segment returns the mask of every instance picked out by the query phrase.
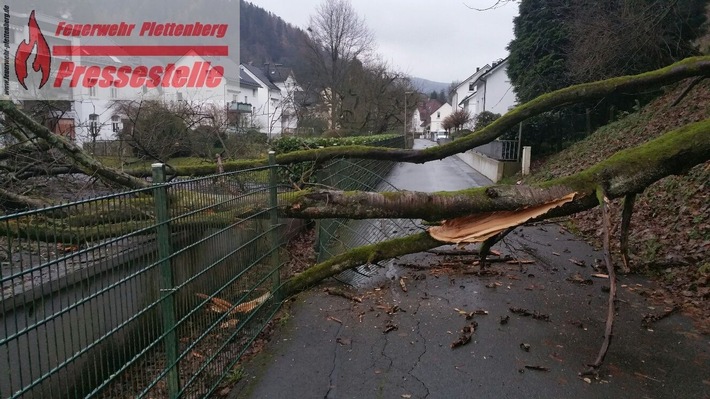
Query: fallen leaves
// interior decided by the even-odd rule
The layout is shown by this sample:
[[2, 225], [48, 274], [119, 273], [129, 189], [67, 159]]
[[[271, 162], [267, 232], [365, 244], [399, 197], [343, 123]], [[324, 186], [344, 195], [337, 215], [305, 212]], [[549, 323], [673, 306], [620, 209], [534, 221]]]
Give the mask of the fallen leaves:
[[407, 288], [406, 284], [404, 280], [404, 277], [400, 277], [399, 282], [399, 284], [403, 292], [407, 292]]
[[671, 315], [677, 311], [680, 310], [680, 306], [673, 306], [672, 308], [668, 308], [659, 314], [653, 314], [649, 313], [644, 315], [642, 319], [642, 326], [645, 328], [649, 328], [654, 323], [667, 317]]
[[394, 324], [392, 320], [388, 320], [386, 323], [383, 333], [386, 334], [392, 331], [398, 330], [398, 326], [395, 324]]
[[508, 309], [510, 312], [526, 317], [532, 317], [533, 319], [545, 321], [550, 322], [551, 320], [550, 315], [540, 313], [536, 311], [531, 311], [527, 309], [521, 308], [516, 308], [512, 307]]
[[550, 371], [549, 368], [543, 366], [537, 365], [525, 365], [524, 367], [527, 369], [531, 370], [540, 371], [546, 371], [544, 372]]
[[488, 315], [488, 311], [481, 309], [479, 309], [469, 312], [456, 308], [454, 308], [455, 311], [466, 318], [466, 320], [470, 320], [472, 319], [474, 315]]
[[468, 344], [471, 340], [473, 334], [478, 325], [477, 322], [473, 321], [462, 328], [458, 339], [451, 344], [451, 350]]
[[577, 274], [574, 274], [565, 280], [576, 284], [585, 285], [591, 285], [593, 284], [593, 280], [589, 279], [584, 279], [581, 275]]

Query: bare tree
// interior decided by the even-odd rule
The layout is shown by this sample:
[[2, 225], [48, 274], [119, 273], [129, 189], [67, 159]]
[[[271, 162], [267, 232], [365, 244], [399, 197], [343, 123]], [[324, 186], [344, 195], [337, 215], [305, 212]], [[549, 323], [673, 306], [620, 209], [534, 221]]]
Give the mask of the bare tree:
[[470, 113], [466, 110], [461, 109], [454, 112], [450, 115], [445, 118], [443, 122], [443, 127], [447, 130], [451, 129], [458, 130], [462, 129], [465, 125], [471, 121], [471, 117]]
[[329, 109], [330, 128], [337, 128], [338, 110], [344, 95], [344, 82], [353, 63], [367, 55], [372, 49], [374, 41], [373, 35], [366, 25], [364, 18], [359, 17], [353, 8], [349, 0], [325, 0], [311, 17], [308, 29], [308, 47], [310, 51], [312, 63], [317, 76], [321, 78], [320, 87]]

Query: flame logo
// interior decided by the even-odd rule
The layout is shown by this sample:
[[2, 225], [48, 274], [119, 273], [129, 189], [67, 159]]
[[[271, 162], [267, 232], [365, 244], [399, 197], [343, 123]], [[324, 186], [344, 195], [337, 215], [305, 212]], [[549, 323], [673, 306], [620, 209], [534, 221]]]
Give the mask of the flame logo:
[[27, 90], [25, 79], [28, 75], [28, 61], [35, 47], [37, 48], [32, 67], [35, 72], [42, 72], [42, 77], [39, 87], [41, 89], [46, 84], [50, 77], [51, 55], [50, 49], [48, 44], [42, 33], [35, 17], [35, 11], [33, 10], [30, 15], [28, 24], [29, 28], [29, 41], [24, 41], [17, 47], [15, 66], [16, 75], [20, 84]]

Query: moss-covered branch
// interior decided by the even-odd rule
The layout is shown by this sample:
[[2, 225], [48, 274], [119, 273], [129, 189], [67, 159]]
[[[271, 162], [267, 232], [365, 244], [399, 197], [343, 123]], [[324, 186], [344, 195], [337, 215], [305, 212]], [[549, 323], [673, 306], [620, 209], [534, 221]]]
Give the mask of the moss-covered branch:
[[286, 281], [282, 289], [282, 295], [291, 296], [308, 288], [326, 278], [336, 275], [345, 270], [369, 263], [374, 263], [411, 253], [415, 253], [427, 250], [445, 244], [432, 238], [427, 233], [424, 232], [412, 235], [406, 237], [393, 239], [370, 245], [357, 248], [313, 266]]
[[444, 145], [420, 150], [410, 150], [356, 146], [329, 147], [320, 149], [300, 151], [277, 155], [278, 164], [287, 164], [308, 161], [324, 161], [336, 158], [355, 158], [420, 163], [441, 159], [460, 153], [490, 142], [521, 122], [531, 117], [558, 107], [598, 99], [618, 93], [632, 94], [660, 87], [692, 77], [701, 76], [710, 76], [710, 56], [689, 58], [663, 68], [637, 75], [617, 77], [601, 81], [572, 86], [543, 95], [510, 111], [482, 130]]
[[554, 215], [566, 215], [597, 206], [596, 192], [598, 187], [602, 187], [611, 199], [642, 192], [649, 185], [666, 176], [683, 173], [694, 166], [710, 159], [710, 118], [703, 121], [687, 125], [640, 146], [622, 151], [588, 169], [573, 175], [556, 179], [534, 186], [497, 186], [470, 189], [453, 192], [424, 193], [407, 191], [386, 193], [367, 192], [317, 191], [306, 191], [283, 197], [290, 204], [283, 209], [284, 214], [291, 217], [312, 218], [417, 218], [429, 220], [442, 220], [482, 212], [509, 211], [545, 203], [571, 193], [576, 193], [574, 201], [553, 211]]

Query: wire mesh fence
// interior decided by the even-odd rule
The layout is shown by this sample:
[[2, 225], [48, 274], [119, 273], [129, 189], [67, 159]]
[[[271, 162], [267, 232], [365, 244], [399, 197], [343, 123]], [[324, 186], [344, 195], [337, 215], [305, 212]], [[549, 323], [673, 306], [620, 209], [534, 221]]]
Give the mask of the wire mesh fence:
[[[390, 239], [409, 235], [415, 232], [420, 228], [417, 222], [409, 219], [373, 219], [361, 220], [339, 219], [325, 219], [318, 222], [317, 239], [316, 245], [319, 263], [357, 247], [376, 243]], [[374, 191], [398, 191], [395, 187], [387, 181], [387, 177], [395, 166], [397, 162], [349, 159], [336, 159], [324, 166], [317, 174], [317, 180], [319, 184], [345, 191], [355, 190]], [[341, 273], [337, 279], [346, 283], [356, 285], [366, 281], [377, 272], [377, 267], [386, 267], [387, 262], [377, 265], [364, 265]], [[377, 146], [399, 148], [403, 146], [403, 138], [397, 138], [377, 143]]]
[[232, 377], [234, 365], [276, 311], [281, 301], [274, 295], [281, 283], [279, 276], [282, 260], [278, 254], [287, 237], [276, 213], [277, 199], [276, 166], [195, 179], [164, 183], [162, 168], [155, 168], [153, 187], [0, 217], [0, 371], [0, 398], [38, 397], [49, 398], [94, 397], [208, 397]]

